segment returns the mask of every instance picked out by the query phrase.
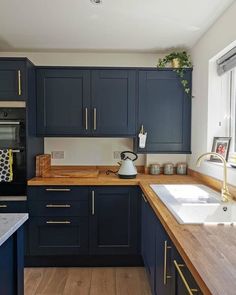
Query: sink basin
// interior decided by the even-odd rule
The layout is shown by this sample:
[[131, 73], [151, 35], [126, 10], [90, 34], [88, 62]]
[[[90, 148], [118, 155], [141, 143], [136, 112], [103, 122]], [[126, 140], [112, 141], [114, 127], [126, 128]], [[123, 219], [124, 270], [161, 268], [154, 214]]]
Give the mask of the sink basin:
[[150, 185], [153, 190], [174, 216], [180, 224], [217, 224], [221, 223], [226, 224], [236, 223], [236, 202], [229, 202], [225, 203], [221, 201], [220, 194], [216, 192], [208, 187], [203, 185], [183, 185], [181, 184], [177, 185], [170, 184], [166, 185]]

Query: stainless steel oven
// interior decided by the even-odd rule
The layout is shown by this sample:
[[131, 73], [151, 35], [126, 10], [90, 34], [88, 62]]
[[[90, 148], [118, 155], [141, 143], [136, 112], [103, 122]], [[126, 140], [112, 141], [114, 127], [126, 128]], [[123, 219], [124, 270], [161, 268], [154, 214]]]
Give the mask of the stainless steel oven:
[[26, 195], [26, 148], [25, 127], [26, 113], [25, 108], [0, 108], [0, 149], [12, 149], [13, 153], [13, 181], [8, 183], [0, 182], [0, 196], [22, 196]]

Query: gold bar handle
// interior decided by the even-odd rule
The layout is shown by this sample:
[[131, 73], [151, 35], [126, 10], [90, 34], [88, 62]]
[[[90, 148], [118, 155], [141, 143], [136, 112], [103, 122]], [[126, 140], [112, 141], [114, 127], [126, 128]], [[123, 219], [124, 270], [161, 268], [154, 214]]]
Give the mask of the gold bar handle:
[[96, 192], [92, 191], [92, 212], [91, 212], [93, 216], [95, 213], [95, 193]]
[[85, 111], [85, 129], [88, 130], [88, 109], [86, 106]]
[[69, 224], [72, 222], [68, 221], [46, 221], [47, 224]]
[[168, 240], [165, 240], [164, 245], [164, 268], [163, 277], [164, 285], [168, 284], [167, 283], [167, 279], [169, 279], [172, 277], [169, 275], [167, 275], [167, 250], [172, 248], [170, 247], [172, 246], [168, 246], [167, 241]]
[[145, 202], [146, 204], [147, 202], [147, 200], [144, 194], [142, 192], [142, 197]]
[[18, 95], [21, 96], [22, 95], [21, 82], [21, 72], [22, 71], [18, 70]]
[[194, 295], [192, 294], [198, 292], [198, 289], [189, 288], [191, 287], [189, 286], [187, 281], [186, 280], [182, 271], [181, 272], [181, 267], [185, 267], [185, 265], [183, 264], [178, 264], [176, 260], [174, 260], [174, 264], [183, 282], [185, 286], [187, 291], [188, 291], [189, 295]]
[[72, 205], [64, 204], [48, 204], [47, 203], [46, 208], [70, 208], [71, 206]]
[[97, 109], [95, 108], [93, 109], [94, 123], [94, 127], [93, 125], [95, 131], [97, 128]]
[[7, 208], [7, 205], [0, 205], [0, 208]]
[[62, 188], [64, 189], [57, 188], [53, 189], [55, 188], [47, 188], [46, 191], [53, 192], [70, 192], [71, 190], [72, 189]]

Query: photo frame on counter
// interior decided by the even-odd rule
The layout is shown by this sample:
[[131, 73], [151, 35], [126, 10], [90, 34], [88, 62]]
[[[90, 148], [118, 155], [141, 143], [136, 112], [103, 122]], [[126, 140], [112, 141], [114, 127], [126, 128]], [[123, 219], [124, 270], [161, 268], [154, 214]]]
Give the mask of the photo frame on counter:
[[[228, 160], [229, 151], [230, 145], [231, 137], [214, 137], [213, 139], [212, 152], [218, 153], [219, 155], [223, 156], [226, 161]], [[210, 161], [219, 162], [220, 162], [220, 159], [212, 155], [210, 158]]]

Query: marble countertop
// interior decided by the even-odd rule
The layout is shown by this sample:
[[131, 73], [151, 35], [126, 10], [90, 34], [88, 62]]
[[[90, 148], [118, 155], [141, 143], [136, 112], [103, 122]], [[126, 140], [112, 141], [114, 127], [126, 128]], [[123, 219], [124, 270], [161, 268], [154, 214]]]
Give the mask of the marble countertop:
[[5, 214], [0, 214], [0, 246], [13, 234], [17, 231], [20, 226], [23, 225], [28, 218], [29, 217], [27, 213], [3, 213]]

